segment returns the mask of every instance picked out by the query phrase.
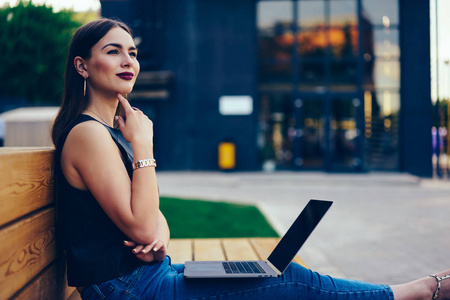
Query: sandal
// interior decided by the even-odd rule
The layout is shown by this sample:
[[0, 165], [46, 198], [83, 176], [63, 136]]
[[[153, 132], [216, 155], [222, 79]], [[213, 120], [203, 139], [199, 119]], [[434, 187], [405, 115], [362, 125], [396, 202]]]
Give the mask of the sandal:
[[428, 276], [435, 278], [437, 282], [437, 287], [435, 292], [432, 298], [432, 300], [437, 300], [441, 286], [441, 281], [445, 280], [446, 279], [450, 279], [450, 275], [445, 276], [441, 277], [436, 276], [438, 275], [431, 274]]

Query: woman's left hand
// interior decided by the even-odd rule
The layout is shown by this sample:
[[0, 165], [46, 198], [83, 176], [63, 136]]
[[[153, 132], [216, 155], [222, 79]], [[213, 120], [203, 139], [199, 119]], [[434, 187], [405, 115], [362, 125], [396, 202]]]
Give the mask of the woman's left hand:
[[124, 241], [124, 245], [130, 247], [135, 247], [132, 251], [136, 256], [139, 259], [145, 262], [159, 261], [163, 261], [166, 256], [166, 246], [163, 241], [155, 240], [154, 242], [148, 245], [139, 245], [132, 241]]

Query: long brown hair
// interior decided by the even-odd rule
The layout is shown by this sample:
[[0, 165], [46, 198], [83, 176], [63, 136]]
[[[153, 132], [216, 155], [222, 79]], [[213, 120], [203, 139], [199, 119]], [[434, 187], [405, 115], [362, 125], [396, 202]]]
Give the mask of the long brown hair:
[[[125, 30], [132, 36], [131, 31], [127, 25], [119, 21], [105, 18], [102, 18], [88, 23], [80, 27], [73, 36], [70, 44], [66, 63], [64, 93], [61, 106], [52, 129], [52, 139], [55, 146], [59, 145], [61, 137], [63, 133], [87, 107], [89, 98], [87, 92], [85, 97], [83, 94], [84, 79], [77, 71], [74, 64], [74, 58], [78, 56], [88, 60], [91, 56], [91, 50], [94, 45], [109, 32], [112, 28], [119, 27]], [[120, 110], [120, 104], [116, 113], [118, 114]]]

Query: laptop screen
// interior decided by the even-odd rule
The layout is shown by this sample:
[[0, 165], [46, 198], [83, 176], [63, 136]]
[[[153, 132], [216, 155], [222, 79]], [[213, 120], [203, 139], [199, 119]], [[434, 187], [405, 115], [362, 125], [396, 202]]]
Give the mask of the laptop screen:
[[332, 201], [316, 200], [310, 200], [307, 205], [288, 230], [271, 254], [268, 259], [280, 272], [284, 272], [284, 271], [317, 225], [332, 204]]

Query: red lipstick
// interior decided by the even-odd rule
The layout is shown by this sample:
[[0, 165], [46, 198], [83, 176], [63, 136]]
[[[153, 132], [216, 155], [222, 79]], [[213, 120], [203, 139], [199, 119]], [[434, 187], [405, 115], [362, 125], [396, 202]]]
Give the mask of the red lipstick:
[[127, 80], [132, 80], [134, 76], [134, 74], [130, 72], [125, 72], [121, 73], [115, 74], [122, 79]]

